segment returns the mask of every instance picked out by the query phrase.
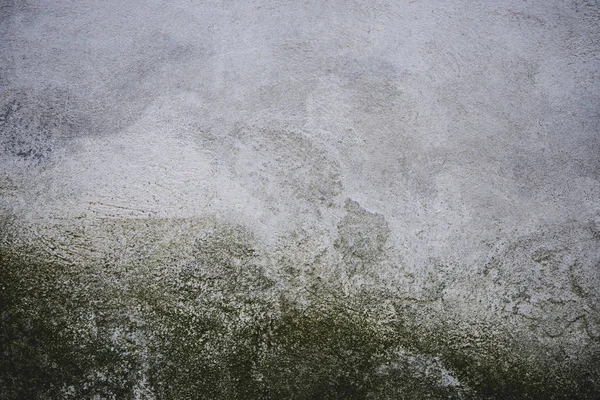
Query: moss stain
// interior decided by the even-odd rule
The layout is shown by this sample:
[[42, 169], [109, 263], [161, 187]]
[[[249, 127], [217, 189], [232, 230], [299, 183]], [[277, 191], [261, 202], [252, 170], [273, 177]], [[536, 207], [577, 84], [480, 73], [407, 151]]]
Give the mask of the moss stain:
[[[97, 264], [72, 266], [40, 260], [5, 244], [0, 250], [0, 319], [0, 399], [71, 399], [92, 398], [126, 399], [141, 391], [158, 399], [451, 399], [561, 399], [592, 398], [598, 387], [594, 377], [577, 369], [577, 362], [554, 367], [535, 353], [536, 344], [511, 341], [510, 333], [481, 329], [481, 337], [469, 337], [449, 320], [436, 326], [422, 323], [422, 313], [436, 313], [425, 304], [410, 303], [385, 293], [347, 295], [333, 283], [313, 278], [302, 303], [287, 295], [279, 279], [266, 272], [269, 255], [255, 246], [253, 236], [235, 225], [213, 224], [184, 247], [192, 254], [179, 260], [162, 257], [148, 269], [146, 257], [127, 257], [128, 263]], [[361, 251], [360, 263], [376, 262], [386, 236], [378, 217], [366, 215], [371, 224], [371, 236], [340, 238], [338, 249], [355, 264], [351, 251]], [[365, 212], [356, 210], [341, 224], [356, 236], [357, 216]], [[397, 313], [391, 321], [380, 312], [382, 303], [393, 304]], [[357, 250], [347, 246], [352, 240], [360, 242]]]

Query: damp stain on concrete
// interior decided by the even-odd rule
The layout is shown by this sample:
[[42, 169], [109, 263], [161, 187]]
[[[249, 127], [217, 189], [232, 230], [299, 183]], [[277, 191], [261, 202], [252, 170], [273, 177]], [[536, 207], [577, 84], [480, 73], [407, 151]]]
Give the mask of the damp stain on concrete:
[[[143, 235], [145, 240], [132, 242], [130, 251], [81, 260], [70, 264], [20, 250], [18, 243], [2, 247], [2, 374], [3, 398], [211, 398], [476, 398], [589, 398], [597, 389], [594, 383], [597, 342], [590, 342], [576, 358], [565, 356], [564, 343], [548, 346], [509, 324], [453, 319], [441, 302], [408, 298], [368, 281], [378, 280], [374, 273], [386, 239], [385, 221], [379, 215], [366, 212], [356, 201], [346, 201], [347, 214], [340, 222], [339, 239], [324, 251], [315, 249], [316, 258], [292, 252], [310, 252], [310, 238], [294, 235], [275, 249], [265, 249], [247, 228], [210, 218], [194, 221], [112, 221], [102, 229], [120, 234], [107, 240], [117, 242], [132, 235]], [[175, 239], [159, 235], [165, 229], [182, 232]], [[323, 261], [337, 259], [337, 266]], [[295, 265], [299, 258], [311, 261]], [[363, 280], [352, 280], [359, 273]]]

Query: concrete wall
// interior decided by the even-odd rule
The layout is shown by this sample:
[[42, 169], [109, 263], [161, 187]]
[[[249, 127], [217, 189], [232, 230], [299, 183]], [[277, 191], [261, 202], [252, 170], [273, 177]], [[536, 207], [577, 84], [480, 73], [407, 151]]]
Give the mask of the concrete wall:
[[0, 5], [0, 338], [0, 399], [33, 398], [229, 399], [234, 398], [541, 398], [596, 398], [600, 385], [600, 6], [594, 1], [233, 1], [1, 0]]

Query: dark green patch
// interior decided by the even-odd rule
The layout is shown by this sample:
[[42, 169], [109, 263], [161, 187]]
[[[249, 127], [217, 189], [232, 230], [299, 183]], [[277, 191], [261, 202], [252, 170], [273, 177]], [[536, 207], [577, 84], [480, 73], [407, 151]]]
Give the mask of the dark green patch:
[[[299, 300], [287, 294], [281, 282], [293, 281], [283, 276], [278, 282], [264, 270], [268, 258], [253, 246], [254, 239], [245, 231], [234, 226], [218, 224], [198, 234], [191, 256], [148, 264], [146, 260], [122, 265], [111, 259], [110, 263], [71, 265], [52, 263], [25, 256], [27, 251], [11, 252], [7, 240], [0, 252], [0, 352], [0, 399], [131, 398], [151, 392], [159, 399], [444, 399], [592, 399], [598, 391], [598, 349], [591, 345], [581, 351], [581, 359], [555, 361], [544, 344], [524, 340], [516, 331], [500, 331], [489, 325], [460, 326], [431, 303], [406, 302], [389, 293], [366, 290], [348, 296], [332, 282], [324, 282], [307, 274], [306, 295]], [[341, 251], [362, 253], [364, 262], [378, 262], [366, 253], [369, 248], [381, 253], [385, 235], [356, 236], [357, 247], [338, 245]], [[373, 223], [373, 232], [382, 227], [375, 215], [358, 213]], [[465, 386], [441, 381], [448, 372]], [[396, 308], [391, 316], [382, 311], [383, 302]], [[351, 228], [355, 214], [344, 221]], [[350, 229], [341, 236], [354, 235]], [[304, 264], [298, 268], [310, 271]]]

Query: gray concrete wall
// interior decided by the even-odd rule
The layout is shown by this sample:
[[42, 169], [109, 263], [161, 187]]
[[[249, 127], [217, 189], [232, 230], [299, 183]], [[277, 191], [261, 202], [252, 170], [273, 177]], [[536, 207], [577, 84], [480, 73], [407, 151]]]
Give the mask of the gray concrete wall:
[[595, 1], [186, 1], [4, 0], [0, 2], [0, 309], [1, 313], [0, 399], [27, 398], [211, 398], [596, 398], [600, 390], [600, 8]]

